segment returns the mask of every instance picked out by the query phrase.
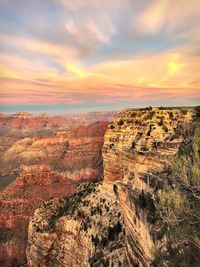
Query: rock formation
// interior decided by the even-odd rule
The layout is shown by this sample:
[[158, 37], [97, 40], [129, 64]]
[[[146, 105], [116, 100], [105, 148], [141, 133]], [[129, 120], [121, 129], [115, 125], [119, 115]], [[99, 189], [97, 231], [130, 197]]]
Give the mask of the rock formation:
[[88, 125], [94, 122], [99, 121], [112, 121], [112, 119], [116, 116], [118, 112], [112, 111], [114, 112], [91, 112], [83, 114], [76, 114], [54, 115], [50, 115], [46, 114], [34, 115], [34, 116], [26, 112], [20, 112], [15, 114], [7, 115], [4, 114], [0, 114], [0, 121], [1, 131], [3, 131], [3, 128], [8, 127], [12, 127], [13, 129], [24, 130], [29, 128], [40, 127], [52, 128], [53, 127], [64, 127], [68, 126], [68, 127], [80, 125], [81, 124]]
[[[113, 190], [113, 186], [110, 182], [104, 183], [93, 183], [85, 184], [79, 188], [78, 192], [68, 199], [62, 199], [45, 202], [43, 206], [36, 210], [33, 218], [29, 226], [29, 242], [27, 252], [28, 262], [29, 266], [72, 266], [76, 267], [83, 266], [101, 266], [101, 262], [120, 262], [123, 258], [125, 251], [123, 248], [124, 240], [122, 225], [122, 217], [119, 210], [119, 204], [116, 196]], [[112, 215], [109, 219], [108, 215], [108, 210]]]
[[29, 225], [29, 234], [27, 252], [28, 266], [131, 266], [148, 267], [153, 260], [157, 241], [154, 234], [154, 196], [152, 187], [159, 189], [163, 183], [159, 176], [163, 169], [168, 166], [169, 160], [177, 151], [184, 138], [183, 125], [191, 122], [192, 110], [166, 110], [149, 108], [140, 110], [128, 109], [119, 114], [109, 126], [104, 139], [103, 153], [104, 171], [104, 180], [98, 183], [86, 185], [80, 188], [73, 196], [66, 199], [52, 200], [43, 204], [35, 213]]
[[[0, 181], [2, 176], [8, 176], [13, 174], [17, 174], [20, 164], [36, 164], [40, 162], [47, 164], [51, 164], [55, 161], [55, 157], [63, 157], [63, 153], [65, 152], [68, 145], [69, 139], [85, 137], [101, 137], [96, 141], [102, 143], [101, 139], [105, 132], [108, 122], [112, 120], [114, 116], [116, 116], [117, 112], [101, 112], [84, 114], [66, 115], [48, 115], [44, 114], [35, 116], [24, 112], [10, 115], [0, 114]], [[88, 139], [86, 143], [90, 144], [94, 141], [97, 142], [93, 139]], [[83, 139], [83, 143], [87, 140]]]
[[[0, 163], [1, 167], [1, 174], [5, 176], [0, 178], [3, 183], [0, 196], [0, 207], [1, 211], [0, 216], [1, 239], [0, 244], [0, 266], [15, 266], [25, 261], [25, 249], [27, 242], [27, 230], [28, 222], [33, 213], [34, 209], [40, 205], [43, 201], [53, 197], [60, 197], [74, 193], [78, 185], [84, 181], [97, 181], [101, 180], [103, 175], [102, 160], [102, 153], [103, 137], [109, 122], [100, 121], [87, 125], [80, 125], [67, 130], [61, 127], [55, 131], [54, 135], [46, 136], [35, 136], [25, 137], [15, 142], [2, 154]], [[32, 116], [28, 114], [16, 114], [17, 119], [31, 120]], [[106, 119], [106, 114], [102, 117]]]
[[32, 215], [35, 208], [45, 200], [53, 197], [69, 195], [75, 192], [77, 185], [76, 183], [70, 180], [63, 174], [53, 171], [50, 166], [42, 165], [35, 165], [33, 166], [22, 166], [20, 173], [16, 180], [7, 187], [0, 195], [0, 206], [1, 210], [0, 217], [1, 238], [0, 245], [0, 266], [15, 266], [18, 264], [22, 264], [25, 260], [25, 250], [27, 239], [27, 228], [30, 216]]

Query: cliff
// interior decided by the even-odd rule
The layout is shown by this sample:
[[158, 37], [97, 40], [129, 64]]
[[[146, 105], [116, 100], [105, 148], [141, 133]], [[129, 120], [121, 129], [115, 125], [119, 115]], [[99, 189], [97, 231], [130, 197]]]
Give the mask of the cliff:
[[[136, 266], [145, 267], [150, 266], [155, 254], [155, 248], [160, 241], [155, 236], [154, 222], [155, 202], [154, 189], [162, 187], [164, 180], [159, 177], [163, 170], [167, 167], [172, 156], [177, 153], [179, 146], [184, 140], [183, 125], [190, 123], [192, 116], [192, 110], [183, 110], [142, 109], [138, 110], [128, 109], [120, 113], [116, 119], [109, 125], [104, 138], [103, 152], [104, 178], [102, 182], [80, 188], [73, 197], [59, 201], [59, 208], [55, 207], [52, 202], [48, 202], [48, 210], [45, 203], [36, 211], [29, 225], [29, 235], [27, 251], [28, 266], [52, 266], [53, 262], [57, 266]], [[90, 190], [90, 186], [96, 188]], [[49, 210], [53, 211], [50, 215]]]
[[[69, 138], [78, 137], [103, 137], [107, 125], [117, 114], [117, 112], [94, 112], [83, 114], [50, 115], [46, 114], [34, 115], [24, 112], [6, 115], [4, 114], [0, 114], [0, 188], [1, 186], [1, 176], [16, 174], [20, 164], [35, 164], [41, 161], [46, 164], [51, 164], [55, 157], [55, 153], [62, 153], [63, 147]], [[91, 139], [89, 143], [94, 142]]]
[[[114, 262], [118, 263], [122, 261], [124, 256], [125, 250], [123, 249], [124, 239], [122, 224], [122, 217], [119, 208], [118, 200], [113, 190], [113, 185], [109, 182], [105, 183], [91, 183], [82, 185], [77, 192], [71, 197], [67, 199], [60, 199], [55, 204], [55, 200], [49, 201], [35, 211], [34, 216], [29, 225], [29, 241], [27, 250], [28, 264], [30, 266], [61, 266], [72, 266], [76, 267], [83, 266], [100, 266], [109, 262]], [[108, 217], [108, 210], [113, 216]]]
[[35, 165], [31, 166], [22, 166], [20, 173], [16, 180], [7, 187], [0, 195], [0, 206], [1, 210], [0, 217], [1, 239], [0, 244], [0, 266], [15, 266], [18, 264], [22, 264], [25, 260], [25, 250], [27, 239], [27, 230], [29, 219], [35, 209], [39, 205], [45, 200], [51, 197], [60, 197], [74, 193], [77, 187], [76, 183], [67, 179], [67, 177], [63, 174], [53, 171], [50, 166], [42, 165]]
[[[55, 170], [58, 170], [63, 172], [67, 172], [69, 179], [74, 179], [78, 180], [85, 179], [100, 179], [102, 171], [102, 161], [101, 150], [103, 143], [103, 137], [109, 122], [97, 122], [86, 126], [79, 126], [66, 131], [66, 130], [58, 131], [52, 136], [34, 136], [23, 138], [15, 142], [4, 152], [0, 158], [0, 175], [8, 175], [14, 171], [17, 173], [21, 164], [27, 165], [36, 164], [48, 164], [53, 166]], [[5, 136], [4, 141], [8, 140]]]
[[[104, 179], [115, 182], [117, 181], [120, 205], [124, 216], [124, 224], [126, 236], [126, 247], [127, 251], [126, 258], [129, 266], [149, 266], [154, 258], [156, 242], [152, 234], [155, 220], [154, 216], [155, 206], [154, 204], [155, 200], [154, 189], [162, 188], [164, 182], [160, 175], [165, 168], [169, 165], [170, 160], [177, 152], [184, 139], [183, 129], [183, 125], [190, 123], [192, 116], [192, 110], [185, 111], [179, 110], [162, 110], [154, 108], [155, 109], [142, 109], [138, 111], [132, 110], [126, 110], [119, 115], [112, 123], [105, 134], [103, 150], [104, 172]], [[147, 206], [148, 210], [142, 209]], [[150, 210], [150, 215], [147, 211]]]
[[73, 194], [80, 183], [84, 181], [97, 181], [101, 180], [103, 175], [102, 160], [102, 153], [103, 137], [109, 122], [96, 122], [91, 124], [80, 126], [73, 128], [69, 131], [58, 131], [54, 136], [28, 137], [22, 139], [14, 143], [4, 154], [1, 159], [2, 173], [10, 173], [14, 168], [17, 178], [8, 176], [0, 177], [0, 179], [8, 180], [0, 195], [0, 207], [1, 211], [0, 220], [1, 233], [0, 254], [0, 265], [7, 266], [13, 266], [22, 262], [25, 260], [25, 248], [27, 244], [27, 230], [28, 222], [33, 213], [34, 209], [40, 205], [43, 201], [52, 197], [59, 197]]

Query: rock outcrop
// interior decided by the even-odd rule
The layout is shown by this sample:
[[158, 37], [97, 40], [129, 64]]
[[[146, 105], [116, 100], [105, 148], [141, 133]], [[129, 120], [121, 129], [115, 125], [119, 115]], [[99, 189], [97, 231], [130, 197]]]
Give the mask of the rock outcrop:
[[28, 266], [130, 266], [149, 267], [153, 260], [157, 241], [154, 234], [154, 194], [152, 188], [159, 189], [164, 181], [158, 178], [163, 169], [168, 166], [170, 158], [177, 153], [179, 146], [184, 140], [184, 134], [182, 126], [190, 122], [192, 117], [192, 110], [183, 110], [141, 109], [140, 110], [128, 109], [119, 114], [117, 118], [110, 124], [104, 138], [103, 154], [104, 168], [104, 181], [79, 188], [75, 195], [67, 199], [60, 199], [57, 206], [53, 201], [45, 203], [36, 211], [29, 225], [29, 235], [27, 251]]
[[[81, 266], [85, 267], [90, 265], [95, 266], [100, 266], [105, 263], [112, 262], [118, 263], [122, 261], [124, 256], [125, 250], [123, 249], [124, 239], [122, 224], [122, 217], [119, 210], [119, 204], [116, 196], [114, 192], [112, 183], [87, 183], [80, 187], [78, 191], [71, 197], [67, 199], [54, 200], [46, 202], [43, 206], [35, 211], [34, 217], [29, 225], [29, 241], [27, 250], [28, 266], [70, 266], [77, 267]], [[108, 210], [112, 215], [109, 219], [108, 215]]]

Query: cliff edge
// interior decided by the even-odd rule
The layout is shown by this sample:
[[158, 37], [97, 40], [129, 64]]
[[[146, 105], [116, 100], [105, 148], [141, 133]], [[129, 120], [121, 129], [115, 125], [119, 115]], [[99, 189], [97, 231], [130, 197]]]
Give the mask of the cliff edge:
[[120, 266], [133, 266], [146, 267], [150, 266], [155, 256], [155, 249], [162, 241], [156, 236], [155, 227], [155, 196], [154, 191], [163, 187], [164, 179], [162, 173], [168, 166], [171, 159], [177, 152], [184, 139], [184, 126], [192, 122], [193, 110], [147, 108], [138, 110], [132, 109], [127, 109], [121, 112], [108, 127], [104, 139], [103, 152], [104, 178], [102, 182], [83, 184], [74, 195], [67, 198], [48, 201], [36, 210], [30, 222], [27, 252], [28, 266]]

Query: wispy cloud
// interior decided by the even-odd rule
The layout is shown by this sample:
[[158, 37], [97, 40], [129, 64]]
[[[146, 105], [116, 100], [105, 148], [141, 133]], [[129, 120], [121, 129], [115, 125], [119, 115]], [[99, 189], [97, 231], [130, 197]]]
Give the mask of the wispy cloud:
[[178, 32], [188, 31], [192, 31], [192, 30], [197, 28], [200, 21], [200, 11], [199, 7], [200, 5], [198, 0], [193, 0], [189, 1], [179, 0], [175, 1], [171, 0], [162, 0], [158, 1], [151, 1], [149, 5], [140, 13], [138, 15], [138, 24], [142, 26], [141, 30], [144, 32], [156, 33], [162, 30], [166, 31], [168, 34]]

